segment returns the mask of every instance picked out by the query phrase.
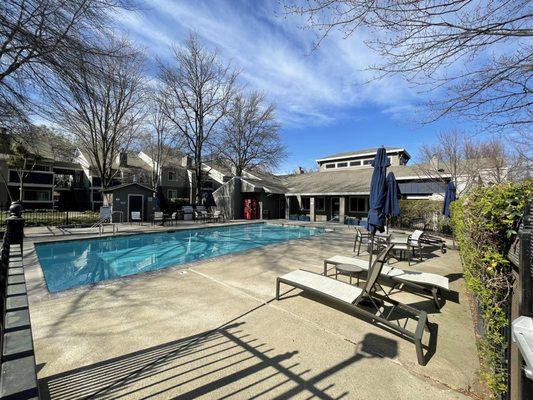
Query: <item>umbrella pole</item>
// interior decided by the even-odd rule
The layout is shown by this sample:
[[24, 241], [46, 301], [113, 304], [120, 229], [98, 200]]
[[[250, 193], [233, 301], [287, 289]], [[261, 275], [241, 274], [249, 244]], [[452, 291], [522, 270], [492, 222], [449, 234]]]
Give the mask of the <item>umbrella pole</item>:
[[371, 238], [369, 253], [370, 253], [369, 260], [369, 271], [372, 266], [373, 251], [373, 247], [374, 243], [375, 232], [371, 233]]

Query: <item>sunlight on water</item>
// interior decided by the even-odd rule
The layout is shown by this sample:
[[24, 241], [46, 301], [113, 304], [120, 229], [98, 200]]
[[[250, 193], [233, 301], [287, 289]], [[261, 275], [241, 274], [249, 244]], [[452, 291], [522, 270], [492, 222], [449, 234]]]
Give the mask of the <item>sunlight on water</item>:
[[55, 292], [97, 282], [164, 268], [243, 251], [275, 243], [317, 235], [324, 232], [320, 229], [303, 227], [262, 224], [256, 224], [158, 233], [151, 233], [49, 243], [36, 244], [36, 249], [49, 291]]

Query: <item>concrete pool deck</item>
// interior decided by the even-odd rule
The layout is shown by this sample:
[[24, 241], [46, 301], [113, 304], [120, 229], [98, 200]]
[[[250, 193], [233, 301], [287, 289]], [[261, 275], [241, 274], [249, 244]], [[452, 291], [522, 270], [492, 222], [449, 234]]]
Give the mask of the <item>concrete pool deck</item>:
[[[394, 298], [427, 311], [430, 322], [438, 326], [437, 339], [426, 366], [418, 366], [413, 343], [361, 320], [349, 313], [294, 290], [288, 293], [279, 301], [274, 300], [276, 277], [297, 268], [321, 272], [324, 259], [336, 254], [352, 255], [353, 232], [341, 229], [321, 236], [286, 242], [193, 264], [185, 268], [171, 268], [67, 292], [57, 296], [42, 296], [42, 288], [37, 287], [32, 273], [38, 266], [27, 264], [31, 318], [40, 386], [45, 398], [71, 399], [93, 396], [99, 398], [203, 398], [208, 399], [241, 398], [408, 399], [414, 398], [459, 399], [476, 397], [476, 374], [478, 363], [471, 313], [461, 274], [462, 270], [457, 253], [451, 249], [444, 256], [437, 251], [422, 263], [411, 265], [408, 269], [439, 273], [449, 277], [456, 298], [447, 301], [439, 314], [430, 298], [410, 293], [395, 294]], [[29, 262], [34, 258], [31, 233], [25, 249], [25, 259]], [[407, 269], [406, 262], [396, 264]], [[284, 294], [290, 288], [282, 287]]]

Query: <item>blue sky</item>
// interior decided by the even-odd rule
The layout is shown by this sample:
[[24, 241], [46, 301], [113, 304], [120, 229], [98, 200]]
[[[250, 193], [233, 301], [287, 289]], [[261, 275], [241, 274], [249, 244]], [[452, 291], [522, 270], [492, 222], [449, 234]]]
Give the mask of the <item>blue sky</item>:
[[336, 33], [331, 34], [316, 51], [312, 51], [316, 33], [301, 27], [304, 21], [295, 16], [284, 16], [277, 1], [248, 1], [226, 0], [198, 1], [150, 0], [142, 4], [139, 10], [121, 13], [117, 18], [120, 28], [152, 57], [166, 58], [170, 55], [169, 46], [181, 43], [191, 31], [196, 33], [207, 46], [218, 49], [221, 57], [240, 71], [240, 82], [248, 88], [265, 92], [268, 99], [276, 103], [280, 122], [282, 139], [288, 150], [289, 156], [279, 167], [278, 172], [289, 172], [298, 166], [313, 167], [315, 159], [333, 153], [383, 145], [405, 147], [416, 160], [420, 143], [431, 143], [440, 130], [453, 126], [454, 121], [445, 121], [423, 126], [417, 122], [424, 109], [417, 106], [425, 99], [398, 76], [366, 83], [371, 76], [365, 67], [380, 62], [379, 58], [364, 45], [366, 34], [360, 31], [346, 40]]

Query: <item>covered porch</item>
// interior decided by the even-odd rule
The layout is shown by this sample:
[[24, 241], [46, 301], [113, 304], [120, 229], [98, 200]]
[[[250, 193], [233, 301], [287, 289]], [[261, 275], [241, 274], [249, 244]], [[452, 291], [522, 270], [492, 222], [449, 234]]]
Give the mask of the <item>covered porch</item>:
[[289, 220], [302, 219], [313, 222], [324, 222], [329, 221], [343, 223], [347, 217], [358, 218], [364, 218], [368, 215], [369, 194], [336, 194], [315, 195], [286, 195], [286, 213], [285, 218]]

